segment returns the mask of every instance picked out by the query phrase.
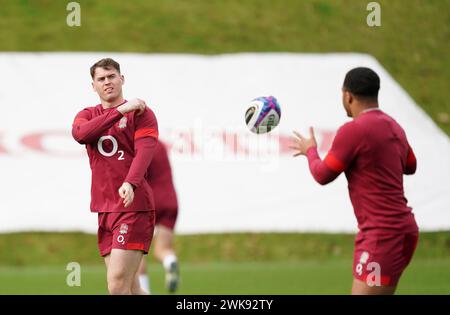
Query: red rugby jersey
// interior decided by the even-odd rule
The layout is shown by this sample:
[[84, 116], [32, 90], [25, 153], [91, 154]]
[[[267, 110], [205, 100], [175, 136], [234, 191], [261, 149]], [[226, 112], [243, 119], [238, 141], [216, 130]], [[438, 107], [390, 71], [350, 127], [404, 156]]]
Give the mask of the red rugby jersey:
[[153, 189], [156, 211], [163, 210], [169, 210], [178, 209], [177, 197], [173, 181], [171, 168], [166, 147], [162, 142], [158, 141], [153, 158], [148, 170], [149, 178], [148, 176], [149, 183]]
[[403, 182], [403, 174], [414, 174], [416, 169], [416, 159], [407, 139], [404, 131], [394, 119], [378, 109], [371, 109], [361, 113], [358, 117], [342, 126], [337, 132], [331, 148], [322, 162], [315, 148], [309, 149], [307, 154], [310, 170], [314, 178], [322, 185], [333, 181], [341, 172], [345, 172], [347, 178], [350, 197], [358, 223], [359, 229], [363, 231], [376, 230], [391, 230], [406, 232], [417, 231], [417, 227], [412, 210], [407, 204], [407, 200], [404, 195]]
[[[132, 112], [123, 115], [115, 108], [103, 109], [101, 104], [96, 106], [85, 108], [76, 115], [72, 128], [72, 134], [75, 140], [81, 144], [85, 144], [89, 158], [92, 173], [91, 194], [91, 212], [115, 212], [148, 211], [155, 210], [154, 201], [152, 190], [147, 181], [147, 171], [156, 147], [158, 136], [158, 127], [156, 117], [149, 107], [140, 116]], [[126, 209], [123, 204], [123, 200], [119, 195], [118, 190], [125, 181], [135, 186], [133, 201]]]

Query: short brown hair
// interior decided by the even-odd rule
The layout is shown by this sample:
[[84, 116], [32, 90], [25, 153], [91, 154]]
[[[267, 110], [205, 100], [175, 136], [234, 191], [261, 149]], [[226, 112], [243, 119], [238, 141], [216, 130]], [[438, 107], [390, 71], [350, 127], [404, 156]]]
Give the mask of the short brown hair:
[[95, 63], [95, 64], [91, 66], [90, 71], [91, 77], [94, 78], [96, 68], [100, 67], [101, 68], [108, 70], [112, 68], [116, 69], [120, 75], [120, 65], [114, 60], [110, 58], [103, 58]]

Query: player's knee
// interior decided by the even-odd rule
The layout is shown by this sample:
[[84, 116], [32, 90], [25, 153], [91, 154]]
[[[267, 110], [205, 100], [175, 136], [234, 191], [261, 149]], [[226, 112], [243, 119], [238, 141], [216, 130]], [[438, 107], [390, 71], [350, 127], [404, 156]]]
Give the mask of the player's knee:
[[126, 278], [124, 273], [120, 272], [116, 272], [114, 273], [109, 273], [108, 276], [108, 290], [110, 294], [115, 295], [122, 295], [131, 294], [131, 287], [130, 283]]
[[130, 286], [128, 285], [123, 281], [119, 281], [115, 280], [117, 281], [108, 281], [108, 290], [111, 295], [128, 295], [132, 294]]

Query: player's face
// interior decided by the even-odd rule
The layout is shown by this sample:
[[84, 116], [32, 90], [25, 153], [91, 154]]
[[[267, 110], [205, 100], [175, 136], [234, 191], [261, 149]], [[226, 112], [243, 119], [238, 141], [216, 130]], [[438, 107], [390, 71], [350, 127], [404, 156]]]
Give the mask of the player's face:
[[351, 94], [343, 88], [342, 89], [342, 102], [345, 110], [348, 117], [352, 117], [351, 106], [350, 108], [351, 98]]
[[115, 68], [105, 69], [100, 67], [96, 68], [93, 80], [92, 85], [94, 89], [98, 94], [101, 99], [110, 102], [122, 96], [122, 86], [124, 82], [124, 78]]

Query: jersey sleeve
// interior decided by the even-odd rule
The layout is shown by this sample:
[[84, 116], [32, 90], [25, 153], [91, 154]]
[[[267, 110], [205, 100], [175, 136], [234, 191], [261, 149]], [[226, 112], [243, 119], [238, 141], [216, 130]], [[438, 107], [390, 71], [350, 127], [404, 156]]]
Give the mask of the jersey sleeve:
[[405, 166], [404, 170], [404, 174], [409, 175], [414, 174], [416, 171], [417, 165], [417, 161], [413, 150], [409, 144], [408, 146], [408, 151]]
[[159, 134], [158, 131], [158, 126], [156, 118], [153, 112], [147, 107], [143, 114], [136, 116], [136, 127], [134, 137], [134, 146], [135, 154], [125, 181], [136, 187], [138, 187], [141, 183], [149, 166], [155, 152]]
[[157, 120], [155, 115], [151, 109], [147, 107], [143, 114], [136, 116], [136, 127], [134, 137], [135, 141], [136, 140], [148, 137], [158, 139], [159, 135]]
[[75, 140], [81, 144], [86, 144], [94, 142], [98, 140], [102, 133], [112, 127], [116, 122], [120, 120], [123, 116], [117, 109], [109, 111], [102, 115], [92, 118], [92, 115], [89, 109], [84, 109], [77, 114], [72, 125], [72, 135]]
[[361, 134], [353, 121], [342, 126], [337, 132], [330, 150], [327, 154], [323, 161], [321, 160], [315, 147], [308, 150], [307, 155], [310, 171], [316, 181], [322, 185], [324, 185], [332, 181], [339, 176], [339, 174], [345, 171], [352, 162], [358, 152], [358, 149], [361, 143]]
[[333, 141], [331, 148], [325, 158], [324, 163], [332, 170], [339, 173], [345, 171], [352, 162], [358, 153], [358, 150], [362, 142], [362, 136], [361, 132], [358, 127], [354, 122], [349, 122], [339, 128]]

